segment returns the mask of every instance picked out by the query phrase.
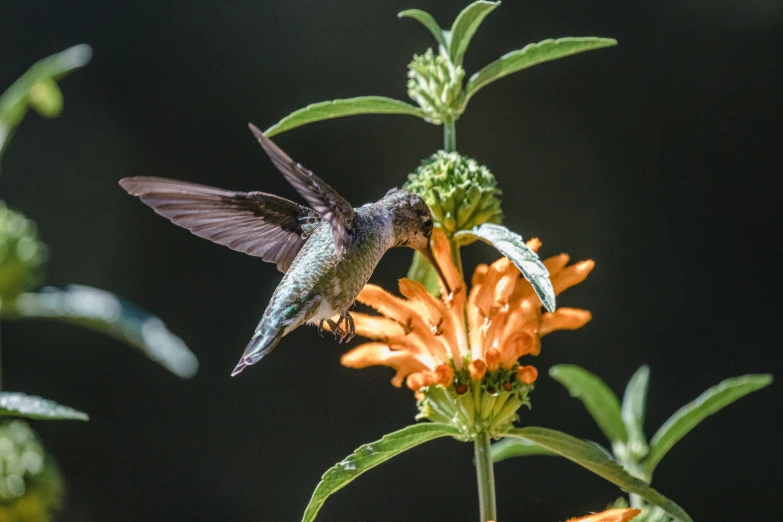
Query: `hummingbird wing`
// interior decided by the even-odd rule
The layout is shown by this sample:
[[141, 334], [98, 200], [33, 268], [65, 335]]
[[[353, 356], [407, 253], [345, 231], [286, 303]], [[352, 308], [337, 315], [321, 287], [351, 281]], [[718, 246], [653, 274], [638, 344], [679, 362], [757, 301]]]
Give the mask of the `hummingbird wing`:
[[271, 140], [252, 124], [248, 124], [251, 130], [273, 163], [295, 189], [332, 229], [336, 250], [339, 254], [349, 238], [349, 231], [353, 228], [355, 213], [353, 208], [339, 193], [311, 171], [294, 161]]
[[276, 264], [278, 269], [285, 273], [320, 218], [314, 210], [280, 197], [260, 192], [235, 192], [207, 186], [157, 177], [129, 177], [121, 180], [120, 184], [129, 194], [140, 197], [141, 201], [175, 224], [211, 241]]

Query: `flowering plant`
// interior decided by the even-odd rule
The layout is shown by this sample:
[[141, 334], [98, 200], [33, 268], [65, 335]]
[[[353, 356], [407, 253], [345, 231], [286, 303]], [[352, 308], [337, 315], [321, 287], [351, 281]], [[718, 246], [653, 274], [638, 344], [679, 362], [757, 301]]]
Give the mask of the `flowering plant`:
[[[132, 347], [179, 377], [188, 378], [194, 375], [198, 366], [197, 359], [181, 339], [170, 331], [159, 318], [107, 291], [82, 285], [69, 285], [63, 288], [47, 287], [36, 290], [42, 281], [42, 269], [49, 250], [39, 237], [35, 223], [20, 213], [10, 209], [0, 199], [0, 321], [42, 319], [69, 323], [100, 332]], [[51, 456], [47, 454], [31, 427], [19, 418], [54, 420], [88, 420], [87, 414], [47, 399], [19, 392], [2, 391], [2, 360], [0, 356], [0, 522], [47, 522], [62, 502], [61, 477]], [[63, 98], [56, 81], [89, 62], [92, 51], [88, 45], [78, 45], [37, 62], [0, 96], [0, 160], [14, 131], [30, 108], [46, 118], [58, 117], [63, 107]]]

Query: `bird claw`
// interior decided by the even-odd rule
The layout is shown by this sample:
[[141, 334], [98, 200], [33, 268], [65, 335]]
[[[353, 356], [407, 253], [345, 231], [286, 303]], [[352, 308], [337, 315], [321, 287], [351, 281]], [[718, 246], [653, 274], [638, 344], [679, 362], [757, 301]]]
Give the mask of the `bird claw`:
[[323, 331], [324, 333], [324, 326], [323, 328], [324, 321], [325, 320], [321, 319], [318, 324], [317, 327], [318, 335], [323, 338], [324, 336]]
[[[349, 312], [342, 313], [336, 322], [328, 318], [326, 321], [335, 337], [335, 339], [340, 343], [351, 341], [355, 336], [355, 324], [353, 319]], [[345, 320], [345, 328], [340, 326]]]

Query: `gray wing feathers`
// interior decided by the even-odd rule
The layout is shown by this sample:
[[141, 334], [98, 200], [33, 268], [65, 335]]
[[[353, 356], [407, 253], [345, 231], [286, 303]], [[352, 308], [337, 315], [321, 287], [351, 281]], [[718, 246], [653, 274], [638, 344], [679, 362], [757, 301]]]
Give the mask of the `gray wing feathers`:
[[331, 227], [337, 252], [341, 254], [343, 246], [349, 239], [349, 231], [353, 228], [355, 213], [351, 205], [336, 191], [319, 177], [291, 159], [287, 154], [268, 138], [254, 125], [248, 124], [251, 130], [273, 163], [295, 189], [319, 215], [323, 221], [327, 222]]
[[159, 214], [196, 235], [238, 251], [275, 263], [282, 272], [286, 271], [320, 218], [313, 210], [283, 198], [259, 192], [236, 192], [190, 183], [161, 178], [147, 177], [134, 177], [121, 180], [120, 185], [129, 193], [138, 197]]

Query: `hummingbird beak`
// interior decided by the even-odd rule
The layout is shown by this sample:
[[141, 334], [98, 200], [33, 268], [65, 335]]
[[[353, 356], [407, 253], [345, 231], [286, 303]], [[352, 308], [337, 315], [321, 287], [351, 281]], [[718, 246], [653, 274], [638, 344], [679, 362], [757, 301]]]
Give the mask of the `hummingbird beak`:
[[447, 295], [452, 293], [452, 290], [449, 285], [447, 280], [444, 275], [440, 267], [436, 261], [432, 253], [431, 248], [431, 241], [428, 246], [418, 251], [426, 258], [435, 269], [439, 278], [447, 292]]

